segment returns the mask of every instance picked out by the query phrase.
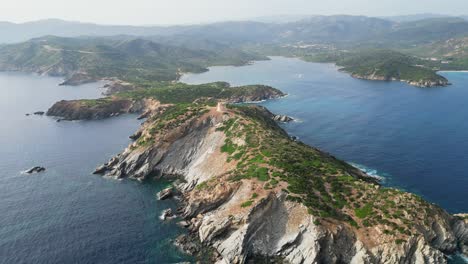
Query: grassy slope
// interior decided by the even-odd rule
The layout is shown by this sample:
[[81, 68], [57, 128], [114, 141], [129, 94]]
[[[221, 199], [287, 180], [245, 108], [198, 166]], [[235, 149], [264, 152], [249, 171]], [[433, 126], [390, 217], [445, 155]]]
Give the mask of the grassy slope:
[[[415, 223], [420, 222], [429, 223], [433, 213], [439, 213], [440, 209], [426, 202], [418, 196], [393, 189], [380, 187], [371, 179], [363, 175], [351, 166], [303, 143], [294, 141], [266, 115], [261, 108], [252, 106], [229, 106], [238, 116], [224, 122], [224, 126], [217, 129], [224, 131], [227, 136], [225, 143], [221, 150], [229, 154], [228, 160], [234, 160], [238, 161], [237, 169], [231, 172], [231, 181], [237, 181], [243, 179], [256, 179], [265, 183], [263, 188], [268, 189], [275, 188], [279, 182], [287, 182], [288, 186], [285, 191], [289, 193], [288, 199], [302, 203], [308, 207], [310, 213], [324, 220], [331, 220], [344, 221], [357, 228], [369, 228], [379, 225], [385, 229], [384, 233], [400, 240], [406, 239], [414, 233], [418, 233]], [[241, 146], [235, 144], [237, 138], [245, 139], [247, 145]]]
[[168, 84], [156, 83], [151, 85], [146, 84], [144, 88], [133, 91], [119, 93], [114, 96], [121, 98], [135, 99], [154, 98], [158, 100], [162, 103], [191, 103], [197, 99], [204, 98], [209, 98], [215, 100], [224, 100], [241, 96], [250, 96], [268, 91], [272, 91], [275, 93], [282, 94], [280, 91], [271, 87], [260, 85], [254, 85], [235, 87], [230, 87], [229, 83], [221, 82], [217, 82], [213, 83], [196, 85], [190, 85], [182, 83], [176, 83]]

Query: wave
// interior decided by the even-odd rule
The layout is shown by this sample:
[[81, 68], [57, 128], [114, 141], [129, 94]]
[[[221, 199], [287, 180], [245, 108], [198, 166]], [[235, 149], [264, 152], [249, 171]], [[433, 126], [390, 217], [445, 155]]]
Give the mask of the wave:
[[381, 172], [376, 169], [371, 168], [364, 165], [359, 164], [351, 162], [349, 162], [349, 164], [365, 173], [366, 174], [372, 177], [377, 179], [382, 182], [386, 182], [385, 181], [388, 176], [388, 174]]
[[468, 257], [467, 256], [462, 254], [458, 254], [459, 257], [464, 261], [466, 262], [464, 263], [468, 263]]

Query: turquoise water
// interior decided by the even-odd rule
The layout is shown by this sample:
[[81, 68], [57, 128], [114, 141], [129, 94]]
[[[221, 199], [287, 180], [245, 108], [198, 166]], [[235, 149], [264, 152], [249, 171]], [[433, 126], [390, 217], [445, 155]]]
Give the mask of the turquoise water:
[[[130, 115], [98, 121], [72, 122], [56, 122], [53, 118], [24, 115], [40, 110], [44, 111], [56, 101], [63, 99], [100, 97], [99, 83], [75, 87], [57, 86], [61, 79], [22, 74], [0, 73], [0, 147], [0, 263], [174, 263], [187, 259], [171, 245], [171, 240], [182, 231], [173, 222], [163, 223], [158, 218], [163, 209], [176, 207], [175, 201], [156, 201], [155, 194], [169, 183], [149, 182], [143, 184], [132, 181], [117, 181], [89, 174], [97, 166], [123, 150], [130, 142], [128, 138], [139, 126], [141, 121], [136, 120], [136, 116]], [[44, 166], [48, 170], [42, 174], [26, 175], [20, 172], [36, 165]]]
[[289, 94], [286, 98], [261, 103], [275, 113], [289, 115], [299, 120], [283, 126], [289, 133], [298, 137], [306, 143], [320, 148], [342, 159], [352, 163], [371, 174], [382, 178], [384, 184], [401, 188], [421, 195], [453, 213], [468, 212], [467, 190], [468, 186], [468, 113], [467, 103], [468, 95], [468, 73], [453, 72], [441, 73], [454, 84], [444, 88], [416, 88], [400, 82], [385, 82], [358, 80], [338, 71], [333, 64], [308, 63], [297, 59], [274, 57], [269, 61], [256, 62], [252, 65], [237, 67], [213, 67], [207, 73], [185, 75], [180, 81], [190, 83], [203, 83], [215, 81], [227, 81], [234, 85], [257, 84], [265, 84], [273, 86]]

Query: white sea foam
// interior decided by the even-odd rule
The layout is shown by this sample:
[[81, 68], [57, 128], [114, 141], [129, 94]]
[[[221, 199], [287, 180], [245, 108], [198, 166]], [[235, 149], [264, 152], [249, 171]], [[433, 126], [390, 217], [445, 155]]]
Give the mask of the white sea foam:
[[359, 164], [350, 162], [349, 164], [365, 173], [370, 176], [377, 179], [382, 182], [384, 182], [386, 178], [384, 175], [386, 174], [378, 171], [378, 170]]
[[161, 220], [165, 220], [164, 217], [164, 210], [159, 217]]

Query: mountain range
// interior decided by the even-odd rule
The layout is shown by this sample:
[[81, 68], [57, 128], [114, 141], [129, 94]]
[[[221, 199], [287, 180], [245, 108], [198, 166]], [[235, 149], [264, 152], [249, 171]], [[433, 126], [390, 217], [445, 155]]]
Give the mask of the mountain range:
[[18, 24], [6, 22], [0, 22], [0, 43], [12, 43], [25, 41], [29, 39], [50, 35], [65, 37], [130, 35], [135, 36], [176, 36], [180, 35], [199, 38], [214, 39], [228, 43], [251, 42], [287, 42], [302, 41], [335, 42], [363, 41], [371, 39], [378, 40], [406, 39], [410, 36], [417, 40], [428, 41], [432, 37], [442, 35], [438, 38], [452, 37], [468, 33], [468, 22], [465, 17], [446, 17], [439, 15], [420, 15], [401, 17], [376, 18], [360, 16], [336, 15], [334, 16], [299, 16], [297, 21], [290, 17], [286, 19], [278, 17], [278, 22], [274, 22], [275, 18], [260, 19], [249, 21], [237, 21], [195, 25], [171, 26], [140, 26], [106, 25], [65, 21], [56, 19], [43, 20]]

